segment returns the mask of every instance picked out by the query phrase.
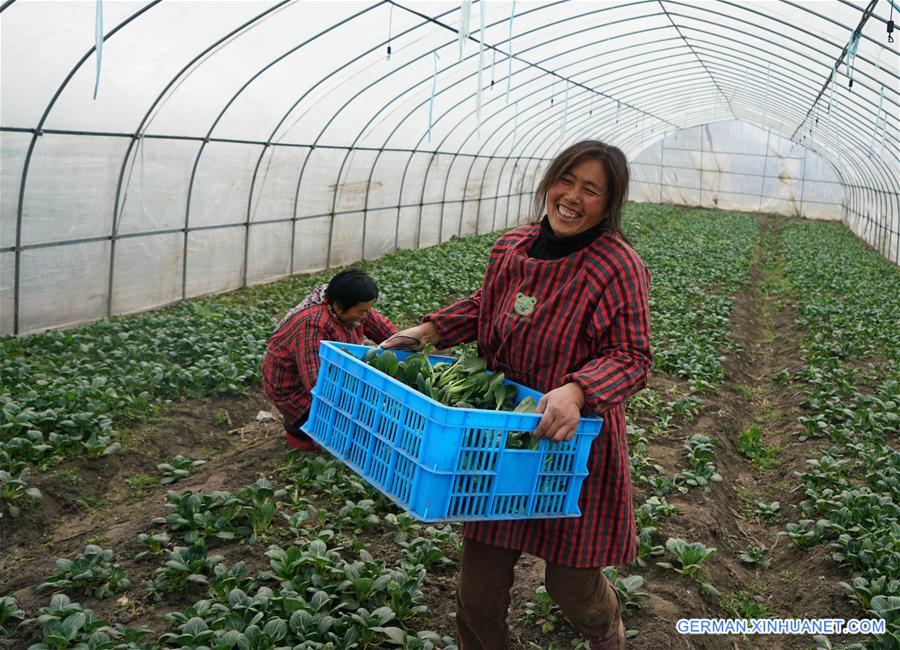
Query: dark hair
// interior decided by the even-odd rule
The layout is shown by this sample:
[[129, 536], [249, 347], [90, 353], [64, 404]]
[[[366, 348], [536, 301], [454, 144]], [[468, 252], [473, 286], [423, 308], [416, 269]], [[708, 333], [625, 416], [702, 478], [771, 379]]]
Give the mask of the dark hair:
[[599, 161], [605, 169], [608, 189], [608, 201], [603, 230], [621, 234], [621, 211], [628, 192], [630, 174], [627, 160], [623, 152], [617, 147], [595, 140], [584, 140], [571, 145], [558, 154], [545, 171], [534, 196], [533, 211], [535, 223], [545, 214], [547, 194], [551, 186], [580, 162], [590, 159]]
[[329, 305], [336, 304], [343, 310], [351, 309], [360, 303], [367, 302], [377, 299], [378, 295], [378, 289], [374, 280], [363, 270], [356, 268], [350, 268], [336, 274], [330, 281], [326, 289], [326, 299]]

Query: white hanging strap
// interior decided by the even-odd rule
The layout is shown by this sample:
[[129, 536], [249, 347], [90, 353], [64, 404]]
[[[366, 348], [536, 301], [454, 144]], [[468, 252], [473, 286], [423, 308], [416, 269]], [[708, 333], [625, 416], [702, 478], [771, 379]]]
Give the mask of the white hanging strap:
[[479, 39], [478, 73], [477, 78], [476, 107], [476, 133], [480, 139], [482, 93], [483, 57], [484, 49], [485, 11], [485, 2], [482, 0], [479, 3], [480, 22]]
[[872, 139], [869, 147], [868, 156], [871, 159], [874, 155], [874, 147], [877, 140], [879, 132], [883, 123], [882, 116], [883, 112], [884, 87], [882, 84], [880, 93], [879, 106], [876, 116], [873, 132]]
[[439, 56], [435, 50], [433, 53], [433, 74], [431, 94], [429, 102], [427, 138], [429, 143], [431, 143], [431, 136], [433, 112], [433, 108], [436, 92], [437, 70], [437, 63]]
[[462, 58], [464, 45], [470, 34], [469, 27], [470, 21], [472, 0], [462, 0], [460, 7], [460, 21], [458, 33], [459, 57], [460, 61]]
[[566, 83], [563, 117], [561, 124], [560, 138], [561, 142], [565, 140], [567, 123], [567, 119], [569, 103], [569, 86], [567, 82], [563, 82]]
[[104, 34], [103, 27], [103, 7], [102, 0], [96, 0], [95, 29], [95, 36], [96, 68], [95, 85], [93, 95], [94, 101], [98, 95], [102, 58], [102, 54]]
[[768, 110], [769, 96], [770, 82], [771, 62], [769, 62], [767, 66], [767, 71], [766, 78], [764, 99], [763, 116], [762, 124], [763, 128], [767, 128], [766, 125]]
[[512, 7], [509, 20], [508, 37], [508, 67], [507, 76], [506, 99], [507, 104], [509, 100], [509, 95], [511, 88], [511, 77], [512, 55], [512, 43], [513, 21], [515, 14], [515, 0], [512, 3]]

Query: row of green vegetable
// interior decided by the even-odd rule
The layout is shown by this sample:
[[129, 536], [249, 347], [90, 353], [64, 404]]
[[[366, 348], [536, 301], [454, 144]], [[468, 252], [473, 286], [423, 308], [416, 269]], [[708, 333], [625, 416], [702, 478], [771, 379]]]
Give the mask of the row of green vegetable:
[[[712, 221], [707, 213], [655, 206], [631, 206], [627, 232], [654, 273], [653, 294], [654, 344], [659, 369], [688, 379], [697, 391], [713, 385], [722, 377], [721, 357], [732, 302], [728, 295], [745, 280], [749, 249], [755, 236], [755, 222], [747, 216], [718, 213]], [[56, 346], [64, 367], [83, 365], [90, 374], [92, 353], [100, 357], [134, 335], [146, 357], [134, 352], [135, 364], [124, 364], [124, 374], [152, 363], [160, 364], [170, 376], [179, 376], [172, 358], [147, 360], [167, 348], [164, 339], [196, 336], [194, 348], [217, 345], [214, 339], [233, 337], [223, 344], [234, 350], [247, 343], [247, 355], [239, 355], [226, 375], [244, 377], [232, 386], [217, 384], [224, 392], [254, 380], [257, 369], [245, 366], [259, 353], [274, 319], [310, 287], [324, 279], [299, 278], [213, 300], [197, 301], [155, 314], [127, 319], [115, 319], [70, 332], [41, 335], [45, 342], [62, 336], [80, 339], [78, 347]], [[241, 501], [253, 501], [249, 496], [184, 494], [169, 497], [171, 529], [149, 527], [141, 537], [148, 556], [168, 554], [169, 570], [183, 577], [192, 566], [216, 570], [195, 546], [211, 534], [218, 538], [248, 538], [268, 530], [243, 519]], [[434, 269], [437, 262], [451, 267], [452, 295], [463, 295], [479, 284], [492, 236], [454, 242], [428, 251], [398, 254], [393, 267], [391, 258], [372, 264], [370, 269], [383, 286], [383, 310], [396, 320], [440, 306], [453, 296], [435, 295], [433, 280], [405, 287], [416, 296], [411, 301], [391, 292], [403, 283], [418, 283], [428, 273], [408, 272], [410, 267]], [[704, 571], [694, 570], [715, 551], [674, 538], [665, 542], [673, 561], [668, 565], [707, 584]], [[347, 498], [337, 512], [355, 534], [388, 519], [376, 512], [378, 499]], [[20, 350], [21, 366], [30, 365], [17, 385], [27, 395], [33, 367], [40, 373], [53, 373], [39, 337], [1, 343]], [[322, 536], [325, 543], [343, 534], [317, 525], [326, 516], [314, 508], [296, 509], [283, 524], [298, 539]], [[697, 410], [699, 399], [684, 395], [669, 403], [655, 402], [652, 411], [663, 430], [670, 415], [686, 422]], [[95, 402], [93, 415], [120, 422], [142, 411], [121, 408], [127, 401]], [[403, 542], [415, 549], [423, 565], [449, 559], [434, 549], [436, 543], [421, 536]], [[650, 541], [657, 532], [652, 524], [672, 510], [668, 505], [641, 504], [644, 536]], [[638, 603], [639, 576], [616, 576], [628, 602]], [[331, 491], [336, 484], [327, 469], [311, 471]], [[695, 440], [696, 470], [710, 471]], [[90, 331], [113, 327], [119, 333], [92, 339]], [[196, 522], [206, 530], [202, 535], [192, 528], [179, 529], [181, 520]], [[147, 410], [165, 391], [144, 394]], [[257, 328], [223, 327], [221, 317]], [[210, 501], [201, 511], [194, 511], [197, 499]], [[172, 385], [172, 395], [195, 392]], [[144, 377], [142, 389], [159, 389]], [[103, 382], [90, 381], [90, 390], [103, 388]], [[380, 272], [399, 281], [387, 284]], [[185, 378], [196, 365], [183, 368]], [[264, 319], [254, 312], [269, 312]], [[256, 353], [250, 353], [255, 336]], [[165, 590], [165, 576], [158, 586]]]
[[786, 371], [782, 379], [801, 387], [805, 394], [800, 439], [824, 439], [831, 443], [797, 475], [805, 498], [800, 504], [801, 519], [788, 524], [784, 533], [798, 547], [828, 546], [833, 557], [851, 577], [842, 584], [866, 615], [887, 620], [887, 633], [867, 641], [867, 647], [880, 650], [900, 647], [900, 453], [896, 448], [900, 423], [900, 272], [853, 237], [846, 229], [830, 224], [796, 224], [782, 230], [781, 253], [785, 259], [784, 272], [798, 306], [798, 322], [807, 334], [803, 344], [804, 367], [792, 376]]
[[[325, 273], [298, 277], [220, 297], [190, 301], [145, 315], [106, 319], [81, 328], [0, 340], [0, 443], [0, 511], [16, 517], [22, 503], [39, 495], [28, 487], [28, 472], [46, 469], [70, 457], [84, 455], [94, 458], [119, 451], [115, 427], [153, 413], [165, 400], [240, 392], [259, 382], [259, 361], [275, 321], [313, 287], [327, 280]], [[629, 205], [626, 214], [629, 235], [656, 275], [651, 301], [657, 369], [686, 377], [701, 387], [721, 377], [721, 353], [730, 302], [726, 294], [739, 284], [742, 268], [730, 263], [755, 227], [750, 217], [722, 213], [710, 220], [705, 212], [653, 205]], [[381, 286], [380, 309], [396, 322], [405, 323], [479, 287], [495, 234], [453, 240], [424, 251], [401, 251], [365, 265]], [[714, 283], [719, 291], [705, 290]]]

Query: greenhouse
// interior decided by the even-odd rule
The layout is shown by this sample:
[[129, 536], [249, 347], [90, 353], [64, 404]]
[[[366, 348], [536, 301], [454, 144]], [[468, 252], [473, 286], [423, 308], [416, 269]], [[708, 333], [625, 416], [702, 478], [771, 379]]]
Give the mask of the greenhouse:
[[[896, 0], [373, 1], [249, 0], [4, 0], [0, 10], [0, 648], [331, 648], [900, 648], [900, 127]], [[492, 637], [474, 627], [475, 544], [524, 553], [510, 561], [511, 600], [490, 597]], [[315, 311], [324, 318], [310, 364], [286, 346], [289, 371], [310, 382], [301, 398], [282, 400], [281, 335]], [[769, 621], [766, 629], [687, 629], [697, 619]], [[602, 572], [607, 605], [571, 596]], [[586, 622], [607, 606], [609, 632]]]

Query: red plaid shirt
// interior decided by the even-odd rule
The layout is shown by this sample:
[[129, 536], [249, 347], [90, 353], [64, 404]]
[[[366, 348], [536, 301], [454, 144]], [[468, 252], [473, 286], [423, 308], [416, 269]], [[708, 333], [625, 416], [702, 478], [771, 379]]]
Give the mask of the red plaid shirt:
[[464, 535], [484, 543], [522, 550], [551, 562], [572, 567], [597, 567], [630, 563], [637, 554], [624, 400], [644, 387], [651, 364], [649, 309], [648, 305], [649, 273], [634, 250], [616, 234], [604, 233], [586, 248], [556, 260], [529, 259], [528, 252], [539, 232], [539, 226], [525, 226], [511, 230], [498, 241], [492, 250], [483, 286], [469, 297], [426, 317], [436, 325], [442, 348], [477, 339], [479, 352], [492, 370], [501, 371], [514, 381], [545, 392], [574, 380], [585, 391], [586, 412], [604, 415], [604, 430], [593, 444], [579, 502], [581, 518], [521, 520], [465, 524]]
[[291, 317], [269, 338], [262, 364], [262, 374], [265, 393], [289, 423], [294, 424], [307, 416], [311, 402], [311, 391], [316, 381], [319, 368], [319, 344], [323, 339], [359, 345], [366, 337], [379, 344], [397, 331], [391, 321], [376, 311], [372, 309], [358, 326], [351, 328], [342, 323], [327, 304], [319, 304], [304, 309]]

